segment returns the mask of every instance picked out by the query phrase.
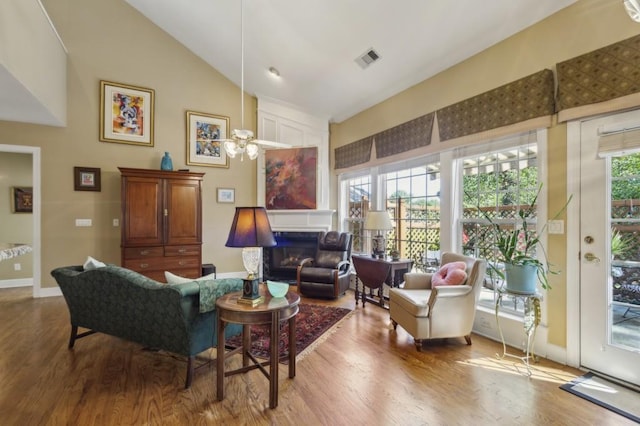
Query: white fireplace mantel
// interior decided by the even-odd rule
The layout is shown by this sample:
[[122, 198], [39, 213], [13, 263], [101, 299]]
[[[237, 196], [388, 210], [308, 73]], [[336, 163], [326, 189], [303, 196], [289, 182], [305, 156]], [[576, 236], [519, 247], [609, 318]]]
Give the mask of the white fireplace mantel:
[[299, 231], [303, 232], [314, 231], [329, 231], [332, 227], [334, 210], [268, 210], [267, 212], [271, 226], [273, 231]]

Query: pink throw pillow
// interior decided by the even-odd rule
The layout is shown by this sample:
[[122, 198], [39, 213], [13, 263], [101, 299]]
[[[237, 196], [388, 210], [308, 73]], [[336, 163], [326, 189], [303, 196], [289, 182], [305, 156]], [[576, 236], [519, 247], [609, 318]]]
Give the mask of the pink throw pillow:
[[465, 262], [459, 261], [445, 264], [432, 276], [432, 287], [436, 286], [451, 285], [460, 285], [464, 283], [467, 278]]

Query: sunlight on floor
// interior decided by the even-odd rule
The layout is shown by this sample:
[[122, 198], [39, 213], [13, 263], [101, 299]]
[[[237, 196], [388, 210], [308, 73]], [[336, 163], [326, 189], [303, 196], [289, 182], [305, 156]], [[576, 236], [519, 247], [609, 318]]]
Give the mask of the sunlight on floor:
[[[463, 365], [471, 366], [509, 374], [527, 376], [527, 366], [520, 360], [515, 361], [507, 358], [501, 359], [497, 357], [483, 357], [457, 362]], [[531, 375], [530, 378], [533, 379], [562, 384], [575, 379], [577, 375], [555, 368], [541, 366], [533, 362], [530, 366]]]

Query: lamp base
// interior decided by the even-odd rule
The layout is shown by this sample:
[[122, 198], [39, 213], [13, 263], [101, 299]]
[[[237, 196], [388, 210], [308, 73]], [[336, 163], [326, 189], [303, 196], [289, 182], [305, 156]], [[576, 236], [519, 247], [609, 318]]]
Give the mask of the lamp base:
[[243, 290], [242, 299], [250, 300], [254, 300], [260, 298], [259, 289], [259, 279], [255, 278], [251, 279], [247, 278], [248, 279], [243, 279]]
[[372, 257], [377, 258], [385, 258], [385, 248], [386, 244], [384, 235], [379, 234], [372, 237]]

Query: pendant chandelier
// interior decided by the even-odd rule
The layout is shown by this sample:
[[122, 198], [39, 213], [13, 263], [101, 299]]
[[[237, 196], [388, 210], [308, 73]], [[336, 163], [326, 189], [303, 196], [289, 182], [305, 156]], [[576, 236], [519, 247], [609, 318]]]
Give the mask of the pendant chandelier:
[[241, 129], [233, 129], [231, 133], [231, 139], [225, 140], [223, 146], [225, 151], [229, 157], [234, 158], [239, 154], [242, 162], [245, 154], [252, 160], [257, 158], [259, 151], [258, 145], [266, 145], [276, 147], [289, 147], [289, 145], [283, 143], [259, 140], [255, 139], [253, 131], [244, 129], [244, 0], [241, 0], [240, 4], [241, 6], [241, 71]]

